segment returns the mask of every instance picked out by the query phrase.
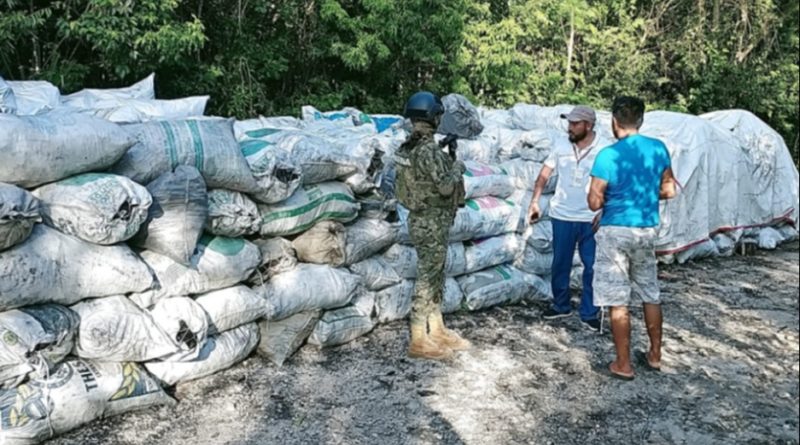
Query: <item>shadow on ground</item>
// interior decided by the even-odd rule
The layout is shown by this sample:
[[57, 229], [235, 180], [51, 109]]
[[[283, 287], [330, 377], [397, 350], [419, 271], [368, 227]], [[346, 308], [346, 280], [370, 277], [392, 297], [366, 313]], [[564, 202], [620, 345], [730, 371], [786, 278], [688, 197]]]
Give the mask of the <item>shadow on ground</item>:
[[[798, 444], [799, 349], [798, 342], [798, 243], [773, 252], [663, 268], [661, 272], [665, 317], [665, 372], [654, 373], [639, 369], [635, 382], [627, 383], [609, 379], [592, 369], [613, 359], [613, 349], [608, 332], [603, 337], [584, 330], [576, 318], [550, 323], [541, 320], [542, 305], [502, 307], [474, 314], [457, 314], [447, 320], [477, 345], [447, 365], [406, 359], [407, 332], [403, 322], [380, 326], [372, 334], [342, 347], [325, 350], [306, 346], [281, 369], [254, 356], [235, 368], [206, 379], [182, 385], [175, 392], [181, 403], [173, 408], [160, 408], [100, 421], [53, 441], [49, 445], [84, 444], [227, 444], [244, 445], [267, 444], [583, 444], [587, 443], [702, 444]], [[634, 348], [646, 348], [647, 341], [640, 310], [634, 310]]]

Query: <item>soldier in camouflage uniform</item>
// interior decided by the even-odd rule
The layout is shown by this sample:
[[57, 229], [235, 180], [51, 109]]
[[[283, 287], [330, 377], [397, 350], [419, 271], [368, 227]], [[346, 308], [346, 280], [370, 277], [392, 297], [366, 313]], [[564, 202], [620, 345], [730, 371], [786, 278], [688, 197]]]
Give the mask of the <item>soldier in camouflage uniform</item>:
[[409, 209], [408, 226], [410, 237], [418, 255], [417, 278], [411, 316], [411, 339], [408, 353], [412, 357], [435, 359], [447, 359], [454, 351], [468, 349], [471, 344], [456, 333], [445, 328], [441, 310], [445, 276], [445, 265], [449, 232], [454, 220], [457, 209], [464, 204], [463, 175], [465, 168], [463, 163], [454, 159], [456, 153], [446, 154], [433, 137], [444, 109], [440, 99], [428, 92], [420, 92], [413, 95], [406, 104], [404, 116], [410, 119], [413, 125], [412, 134], [396, 153], [397, 171], [396, 194], [400, 202]]

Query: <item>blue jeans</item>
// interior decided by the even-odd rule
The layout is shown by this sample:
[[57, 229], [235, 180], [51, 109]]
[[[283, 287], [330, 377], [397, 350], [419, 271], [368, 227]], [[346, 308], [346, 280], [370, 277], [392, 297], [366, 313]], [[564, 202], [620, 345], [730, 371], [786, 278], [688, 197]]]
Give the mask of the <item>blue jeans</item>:
[[597, 319], [598, 309], [593, 303], [593, 281], [596, 244], [591, 222], [574, 222], [552, 219], [553, 239], [552, 288], [554, 300], [554, 310], [561, 313], [565, 313], [571, 311], [570, 296], [570, 277], [576, 244], [578, 245], [579, 255], [584, 266], [581, 302], [579, 312], [582, 320]]

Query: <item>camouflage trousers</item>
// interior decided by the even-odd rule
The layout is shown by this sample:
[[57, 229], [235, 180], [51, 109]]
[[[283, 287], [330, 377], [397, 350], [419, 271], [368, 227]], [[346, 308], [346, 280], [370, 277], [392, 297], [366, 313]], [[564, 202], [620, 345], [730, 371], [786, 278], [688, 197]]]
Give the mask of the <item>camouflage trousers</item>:
[[427, 317], [441, 308], [445, 279], [445, 265], [447, 254], [449, 232], [454, 220], [455, 210], [433, 208], [423, 211], [411, 212], [408, 219], [408, 227], [411, 240], [415, 247], [418, 259], [417, 266], [417, 276], [411, 312], [411, 325], [426, 323]]

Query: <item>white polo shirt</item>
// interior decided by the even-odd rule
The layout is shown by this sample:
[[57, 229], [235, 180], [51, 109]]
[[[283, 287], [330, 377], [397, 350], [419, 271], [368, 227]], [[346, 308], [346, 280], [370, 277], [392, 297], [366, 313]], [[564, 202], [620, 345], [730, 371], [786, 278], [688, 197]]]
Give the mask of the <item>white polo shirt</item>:
[[550, 201], [549, 215], [553, 218], [573, 222], [592, 222], [596, 213], [589, 209], [587, 201], [591, 179], [590, 174], [595, 158], [600, 150], [611, 144], [612, 142], [604, 140], [596, 133], [595, 138], [590, 146], [580, 150], [565, 137], [556, 142], [549, 156], [543, 164], [552, 169], [554, 174], [558, 175], [554, 197]]

